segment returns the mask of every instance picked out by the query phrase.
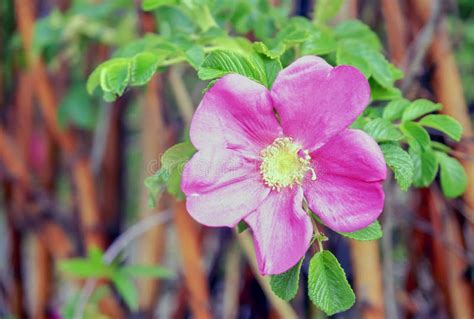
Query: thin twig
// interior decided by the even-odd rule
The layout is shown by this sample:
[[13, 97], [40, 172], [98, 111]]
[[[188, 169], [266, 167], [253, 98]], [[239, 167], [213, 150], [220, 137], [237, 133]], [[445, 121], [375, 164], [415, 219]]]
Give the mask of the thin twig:
[[[171, 220], [172, 215], [170, 210], [166, 210], [149, 216], [137, 223], [131, 227], [117, 238], [104, 253], [103, 260], [104, 264], [111, 264], [118, 255], [133, 241], [156, 226], [167, 223]], [[84, 285], [79, 295], [79, 299], [74, 310], [74, 319], [82, 319], [88, 301], [94, 290], [94, 289], [98, 279], [88, 279]]]
[[241, 271], [240, 267], [241, 261], [241, 254], [238, 245], [234, 239], [230, 245], [229, 249], [226, 256], [226, 261], [224, 285], [223, 308], [223, 318], [236, 318], [238, 313], [239, 296], [241, 276]]
[[108, 138], [108, 134], [111, 120], [112, 109], [113, 105], [108, 102], [105, 106], [100, 108], [99, 117], [99, 121], [100, 121], [95, 130], [93, 140], [91, 152], [91, 168], [94, 176], [98, 176], [100, 172], [102, 163], [106, 148]]
[[187, 127], [189, 127], [194, 112], [194, 108], [192, 100], [189, 94], [182, 77], [184, 70], [183, 66], [178, 64], [170, 69], [168, 80], [169, 79], [171, 85], [171, 89], [175, 97], [177, 106], [180, 113]]

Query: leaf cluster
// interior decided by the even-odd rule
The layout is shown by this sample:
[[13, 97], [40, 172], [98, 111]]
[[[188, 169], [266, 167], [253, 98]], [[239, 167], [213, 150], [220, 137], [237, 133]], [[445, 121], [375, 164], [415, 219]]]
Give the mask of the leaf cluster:
[[117, 291], [124, 300], [131, 310], [138, 310], [138, 293], [132, 278], [170, 278], [174, 276], [173, 272], [163, 267], [159, 266], [131, 265], [123, 265], [115, 263], [109, 264], [104, 262], [103, 252], [99, 249], [94, 247], [90, 250], [85, 258], [74, 258], [60, 261], [59, 266], [60, 271], [68, 275], [78, 278], [108, 279], [112, 281]]

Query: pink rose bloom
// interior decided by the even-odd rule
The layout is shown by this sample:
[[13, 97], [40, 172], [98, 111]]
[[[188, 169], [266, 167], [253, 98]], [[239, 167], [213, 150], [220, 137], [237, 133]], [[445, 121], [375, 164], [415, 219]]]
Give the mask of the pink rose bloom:
[[365, 133], [348, 127], [364, 110], [370, 99], [370, 88], [367, 80], [356, 68], [349, 66], [333, 67], [317, 56], [306, 56], [297, 60], [278, 74], [271, 90], [245, 77], [234, 74], [221, 77], [205, 95], [196, 111], [190, 127], [190, 139], [198, 151], [184, 168], [181, 187], [187, 198], [187, 208], [192, 217], [202, 224], [215, 227], [220, 226], [234, 227], [243, 219], [252, 230], [259, 269], [262, 274], [277, 274], [287, 271], [303, 257], [309, 247], [313, 234], [311, 218], [302, 208], [304, 198], [310, 209], [330, 228], [339, 232], [356, 231], [374, 222], [383, 211], [384, 197], [382, 182], [386, 176], [386, 165], [380, 149], [376, 142]]

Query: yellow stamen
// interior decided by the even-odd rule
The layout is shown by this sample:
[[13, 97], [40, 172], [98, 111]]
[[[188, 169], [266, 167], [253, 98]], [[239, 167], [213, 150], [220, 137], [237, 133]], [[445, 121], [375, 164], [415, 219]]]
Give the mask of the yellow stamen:
[[[294, 142], [292, 138], [288, 137], [278, 137], [273, 143], [262, 150], [261, 154], [262, 158], [262, 162], [260, 166], [260, 172], [266, 185], [278, 191], [282, 188], [287, 187], [293, 188], [294, 185], [302, 183], [305, 175], [308, 171], [311, 171], [311, 179], [316, 181], [316, 173], [311, 166], [311, 157], [307, 150], [302, 150], [300, 145]], [[302, 152], [303, 156], [300, 155]]]

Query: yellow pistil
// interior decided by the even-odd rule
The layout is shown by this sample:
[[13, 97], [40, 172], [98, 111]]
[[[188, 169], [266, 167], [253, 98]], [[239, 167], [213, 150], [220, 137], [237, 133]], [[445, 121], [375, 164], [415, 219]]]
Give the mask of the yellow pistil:
[[312, 174], [312, 180], [316, 180], [316, 174], [314, 170], [311, 166], [311, 158], [307, 150], [302, 150], [300, 145], [294, 142], [292, 138], [288, 137], [281, 137], [276, 139], [275, 139], [273, 143], [262, 150], [261, 154], [262, 158], [262, 162], [260, 166], [260, 172], [266, 185], [270, 187], [274, 190], [280, 190], [281, 188], [288, 187], [292, 188], [296, 184], [301, 185], [305, 175], [310, 170]]

